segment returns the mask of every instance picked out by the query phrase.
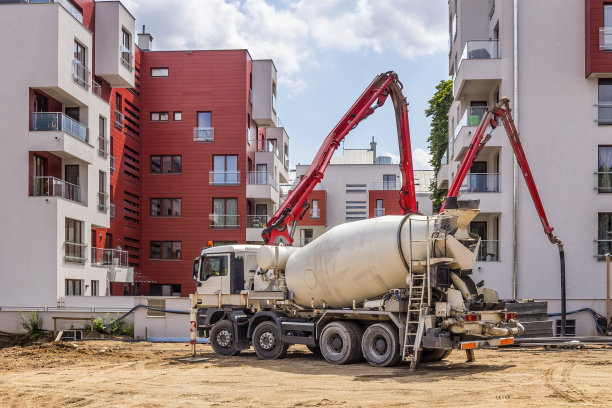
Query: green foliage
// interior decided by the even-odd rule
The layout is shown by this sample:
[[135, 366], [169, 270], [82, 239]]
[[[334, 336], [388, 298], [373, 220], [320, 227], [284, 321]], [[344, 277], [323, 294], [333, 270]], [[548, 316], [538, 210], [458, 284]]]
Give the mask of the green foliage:
[[93, 329], [101, 333], [108, 333], [113, 336], [122, 335], [133, 336], [134, 330], [134, 324], [125, 325], [125, 321], [116, 321], [120, 317], [118, 312], [114, 317], [110, 317], [110, 313], [108, 313], [102, 318], [98, 318], [94, 319]]
[[37, 311], [32, 311], [24, 317], [20, 311], [19, 314], [21, 321], [22, 326], [34, 340], [40, 338], [43, 333], [42, 324], [42, 320]]
[[134, 325], [135, 324], [131, 323], [127, 325], [123, 328], [121, 334], [126, 335], [124, 336], [134, 337]]
[[[101, 333], [105, 333], [106, 331], [106, 326], [104, 320], [104, 318], [95, 318], [93, 322], [93, 329], [98, 332]], [[107, 315], [105, 317], [109, 315], [107, 313]]]
[[[428, 101], [429, 106], [425, 111], [426, 116], [431, 118], [431, 125], [430, 135], [427, 140], [429, 143], [429, 149], [431, 156], [430, 162], [436, 175], [441, 167], [442, 158], [447, 150], [448, 146], [448, 112], [453, 101], [452, 84], [452, 79], [447, 80], [441, 80], [436, 87], [436, 91], [432, 98]], [[431, 197], [435, 205], [440, 205], [445, 197], [447, 190], [437, 189], [437, 179], [435, 177], [430, 185]]]

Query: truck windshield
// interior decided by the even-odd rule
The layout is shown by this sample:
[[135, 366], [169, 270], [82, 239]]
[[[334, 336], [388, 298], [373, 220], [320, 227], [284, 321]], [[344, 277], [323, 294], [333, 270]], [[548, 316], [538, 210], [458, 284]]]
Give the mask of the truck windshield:
[[202, 281], [207, 279], [211, 276], [226, 276], [228, 271], [227, 268], [227, 264], [228, 264], [226, 255], [220, 255], [216, 256], [207, 256], [202, 259], [201, 275], [200, 277]]

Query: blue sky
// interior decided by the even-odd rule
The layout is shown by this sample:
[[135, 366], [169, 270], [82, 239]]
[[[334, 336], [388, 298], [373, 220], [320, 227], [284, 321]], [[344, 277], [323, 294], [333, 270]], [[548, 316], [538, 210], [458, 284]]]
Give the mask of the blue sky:
[[[291, 166], [310, 163], [324, 139], [342, 116], [378, 73], [395, 70], [404, 85], [404, 93], [410, 104], [409, 116], [415, 169], [427, 168], [427, 138], [429, 131], [429, 121], [423, 113], [438, 81], [448, 78], [447, 40], [448, 36], [447, 2], [443, 0], [153, 0], [123, 0], [124, 4], [136, 17], [137, 28], [145, 24], [154, 37], [154, 50], [248, 48], [254, 59], [273, 59], [278, 70], [278, 113], [289, 135]], [[345, 140], [345, 148], [367, 148], [373, 135], [378, 143], [378, 154], [398, 155], [397, 138], [392, 104], [389, 100], [385, 106], [351, 132]]]

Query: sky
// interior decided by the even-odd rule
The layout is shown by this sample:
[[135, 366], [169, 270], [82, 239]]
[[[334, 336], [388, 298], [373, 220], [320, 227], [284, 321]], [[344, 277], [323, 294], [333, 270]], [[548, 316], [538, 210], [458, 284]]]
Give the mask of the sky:
[[[290, 159], [292, 168], [297, 164], [310, 164], [324, 139], [377, 74], [392, 70], [397, 72], [409, 104], [409, 116], [414, 169], [430, 169], [427, 142], [429, 121], [424, 112], [438, 82], [448, 78], [448, 1], [442, 0], [122, 0], [136, 19], [138, 33], [145, 24], [154, 38], [153, 50], [202, 49], [248, 49], [253, 59], [273, 59], [278, 71], [277, 112], [290, 138]], [[389, 99], [385, 105], [346, 136], [344, 145], [346, 149], [368, 148], [372, 136], [377, 140], [377, 155], [390, 155], [397, 161], [399, 152], [392, 104]]]

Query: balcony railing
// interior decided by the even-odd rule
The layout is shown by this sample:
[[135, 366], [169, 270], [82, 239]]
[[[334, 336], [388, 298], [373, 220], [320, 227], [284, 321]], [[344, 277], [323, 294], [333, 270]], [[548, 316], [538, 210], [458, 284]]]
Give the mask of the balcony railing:
[[131, 53], [130, 49], [126, 47], [123, 45], [121, 45], [120, 48], [121, 62], [128, 70], [132, 71], [133, 67], [133, 56]]
[[115, 204], [111, 203], [110, 206], [110, 218], [113, 219], [115, 218]]
[[479, 251], [477, 257], [477, 261], [499, 261], [499, 240], [481, 240]]
[[320, 217], [320, 208], [312, 208], [310, 211], [310, 215], [312, 219], [319, 219]]
[[600, 193], [612, 193], [612, 171], [598, 171], [594, 173], [596, 180], [596, 184], [595, 189]]
[[272, 108], [275, 114], [277, 111], [277, 98], [276, 94], [273, 93], [272, 98]]
[[599, 124], [607, 125], [612, 124], [612, 103], [600, 103], [594, 105], [595, 109], [595, 121]]
[[36, 112], [32, 114], [32, 122], [31, 131], [61, 131], [69, 134], [85, 142], [88, 142], [88, 128], [84, 125], [62, 113], [52, 112]]
[[111, 155], [110, 158], [110, 170], [111, 174], [114, 173], [115, 169], [115, 157]]
[[108, 193], [100, 191], [99, 193], [98, 191], [98, 211], [103, 213], [107, 213], [109, 207], [108, 202]]
[[595, 250], [595, 255], [593, 255], [599, 259], [597, 260], [605, 260], [605, 255], [606, 253], [610, 253], [612, 257], [612, 239], [596, 239], [598, 240], [594, 240]]
[[78, 84], [84, 88], [89, 90], [89, 81], [91, 77], [91, 74], [87, 67], [80, 61], [74, 58], [73, 63], [73, 80]]
[[105, 137], [99, 136], [98, 145], [98, 154], [100, 157], [107, 158], [109, 154], [108, 151], [108, 145], [109, 141]]
[[470, 193], [489, 193], [493, 192], [496, 193], [500, 192], [500, 173], [468, 173], [459, 191]]
[[287, 171], [289, 167], [289, 159], [287, 158], [285, 158], [284, 162], [284, 166]]
[[79, 186], [57, 178], [44, 176], [46, 177], [33, 177], [33, 196], [49, 196], [65, 198], [76, 202], [81, 203], [80, 196], [80, 188]]
[[210, 228], [221, 229], [231, 229], [239, 227], [239, 215], [228, 215], [216, 214], [212, 213], [214, 214], [209, 214], [210, 224]]
[[267, 172], [263, 172], [249, 171], [247, 179], [247, 184], [256, 185], [270, 185], [278, 190], [278, 185], [275, 180], [273, 176]]
[[240, 185], [240, 171], [209, 171], [209, 185]]
[[247, 228], [265, 228], [268, 221], [269, 217], [268, 215], [247, 215]]
[[495, 59], [500, 58], [499, 49], [499, 40], [474, 40], [466, 42], [461, 58], [461, 61], [468, 59]]
[[86, 244], [66, 241], [64, 243], [64, 261], [68, 263], [73, 263], [84, 264], [86, 260], [86, 252], [87, 246]]
[[96, 81], [93, 78], [92, 80], [92, 92], [100, 98], [102, 98], [102, 88], [100, 84]]
[[447, 164], [449, 163], [448, 154], [448, 148], [444, 153], [441, 159], [441, 165]]
[[91, 262], [92, 266], [112, 266], [110, 265], [129, 267], [128, 251], [125, 250], [100, 248], [92, 247], [91, 250]]
[[[257, 142], [257, 151], [260, 152], [274, 152], [276, 156], [280, 158], [280, 153], [277, 147], [267, 139], [263, 138], [265, 139], [259, 139]], [[277, 140], [275, 139], [270, 139], [273, 140]]]
[[612, 51], [612, 27], [602, 27], [600, 28], [599, 29], [599, 46], [600, 50], [605, 51]]
[[214, 128], [212, 127], [194, 127], [193, 130], [193, 140], [196, 142], [213, 142], [214, 140]]
[[396, 181], [385, 181], [381, 182], [373, 182], [373, 190], [399, 190], [399, 183]]
[[119, 110], [115, 110], [114, 115], [114, 122], [115, 126], [119, 129], [123, 129], [124, 125], [124, 115]]
[[487, 111], [488, 107], [468, 107], [465, 112], [463, 116], [456, 126], [455, 131], [454, 138], [456, 138], [461, 130], [462, 127], [466, 126], [473, 127], [477, 127], [482, 119], [482, 118]]
[[385, 215], [385, 208], [374, 208], [374, 217], [380, 217]]

